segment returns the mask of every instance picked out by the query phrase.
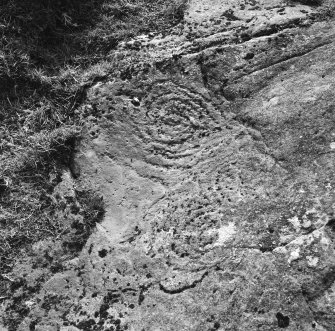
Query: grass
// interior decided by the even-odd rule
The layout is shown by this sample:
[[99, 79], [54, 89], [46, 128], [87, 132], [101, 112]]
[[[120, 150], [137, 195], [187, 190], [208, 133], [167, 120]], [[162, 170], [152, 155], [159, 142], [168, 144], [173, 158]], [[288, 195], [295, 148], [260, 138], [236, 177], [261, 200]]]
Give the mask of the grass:
[[[62, 258], [57, 260], [38, 256], [33, 258], [51, 273], [61, 270], [64, 259], [71, 259], [79, 253], [95, 226], [104, 216], [104, 204], [96, 191], [74, 191], [74, 197], [56, 197], [53, 192], [62, 179], [63, 174], [69, 167], [77, 140], [80, 139], [82, 120], [76, 110], [85, 100], [85, 84], [92, 84], [109, 70], [111, 65], [106, 59], [119, 43], [137, 35], [155, 32], [166, 32], [182, 21], [188, 0], [1, 0], [0, 6], [0, 216], [0, 297], [11, 297], [18, 288], [23, 288], [23, 294], [17, 296], [8, 306], [5, 320], [10, 330], [16, 330], [22, 319], [29, 313], [24, 304], [24, 300], [39, 289], [24, 290], [24, 280], [11, 280], [9, 275], [18, 257], [32, 254], [33, 245], [45, 239], [60, 248]], [[330, 17], [335, 10], [331, 0], [325, 0], [322, 15]], [[316, 1], [305, 0], [305, 3], [316, 4]]]
[[[0, 31], [2, 35], [0, 42], [0, 165], [1, 219], [6, 219], [5, 226], [14, 228], [16, 223], [21, 224], [12, 232], [19, 233], [29, 214], [31, 219], [35, 217], [37, 211], [45, 210], [45, 202], [40, 203], [40, 192], [53, 190], [49, 185], [42, 186], [53, 169], [63, 169], [71, 155], [75, 139], [80, 136], [80, 126], [75, 110], [85, 97], [81, 82], [88, 77], [84, 73], [93, 69], [93, 74], [99, 75], [100, 61], [122, 41], [142, 33], [167, 30], [182, 19], [186, 1], [117, 0], [113, 1], [83, 0], [64, 0], [52, 1], [32, 0], [28, 1], [16, 0], [7, 0], [0, 3]], [[31, 197], [23, 203], [15, 200], [16, 196]], [[27, 178], [36, 178], [33, 186], [33, 180]]]
[[[96, 223], [102, 219], [104, 212], [104, 203], [95, 191], [75, 191], [72, 198], [55, 197], [53, 193], [70, 164], [76, 143], [80, 139], [82, 120], [76, 110], [85, 99], [84, 82], [89, 84], [105, 72], [104, 67], [111, 67], [104, 59], [123, 41], [143, 33], [167, 31], [182, 20], [187, 1], [183, 0], [112, 0], [2, 0], [0, 5], [0, 212], [0, 298], [12, 297], [18, 287], [26, 294], [17, 296], [7, 307], [5, 320], [9, 330], [15, 330], [28, 312], [24, 305], [27, 295], [22, 280], [11, 280], [9, 275], [17, 259], [26, 255], [33, 256], [32, 248], [35, 243], [47, 240], [61, 247], [62, 261], [75, 257], [85, 244]], [[55, 267], [55, 261], [46, 260], [41, 264], [52, 273], [62, 267]], [[36, 261], [42, 258], [34, 256]]]

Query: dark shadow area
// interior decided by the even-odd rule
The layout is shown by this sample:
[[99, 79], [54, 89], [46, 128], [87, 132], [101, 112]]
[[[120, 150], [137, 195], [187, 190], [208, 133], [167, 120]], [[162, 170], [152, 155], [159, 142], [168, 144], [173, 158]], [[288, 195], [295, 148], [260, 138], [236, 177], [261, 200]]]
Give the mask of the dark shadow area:
[[17, 113], [23, 108], [35, 108], [42, 100], [43, 106], [46, 102], [52, 108], [73, 108], [81, 99], [77, 82], [82, 70], [105, 59], [107, 54], [117, 46], [119, 42], [143, 33], [168, 31], [172, 27], [182, 21], [186, 7], [187, 0], [175, 0], [171, 1], [159, 0], [155, 2], [148, 0], [56, 0], [7, 0], [0, 3], [0, 47], [1, 51], [0, 62], [0, 121], [12, 124], [18, 122], [19, 118]]

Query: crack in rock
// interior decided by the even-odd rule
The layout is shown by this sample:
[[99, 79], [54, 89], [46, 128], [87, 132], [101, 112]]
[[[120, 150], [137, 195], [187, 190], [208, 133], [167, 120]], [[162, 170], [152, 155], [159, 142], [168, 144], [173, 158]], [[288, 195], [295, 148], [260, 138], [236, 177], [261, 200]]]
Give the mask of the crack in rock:
[[179, 287], [172, 289], [168, 289], [167, 286], [162, 285], [162, 283], [159, 283], [159, 287], [162, 292], [169, 294], [179, 294], [190, 289], [191, 289], [195, 288], [198, 284], [202, 282], [204, 279], [209, 273], [207, 270], [206, 272], [204, 272], [200, 279], [194, 280], [191, 284], [182, 286], [183, 287]]

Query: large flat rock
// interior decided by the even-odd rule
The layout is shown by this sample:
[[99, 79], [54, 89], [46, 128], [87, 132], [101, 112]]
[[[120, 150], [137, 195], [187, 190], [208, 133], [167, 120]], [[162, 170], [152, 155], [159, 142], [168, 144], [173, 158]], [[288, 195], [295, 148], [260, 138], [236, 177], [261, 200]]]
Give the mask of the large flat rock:
[[73, 185], [94, 190], [103, 195], [106, 211], [104, 220], [99, 224], [78, 258], [70, 262], [42, 284], [31, 305], [29, 314], [18, 330], [65, 330], [197, 331], [264, 330], [335, 330], [335, 222], [334, 218], [335, 170], [335, 97], [335, 22], [320, 19], [318, 12], [323, 8], [291, 1], [191, 0], [184, 24], [178, 26], [167, 36], [141, 37], [123, 45], [110, 57], [112, 73], [87, 91], [87, 100], [80, 110], [87, 127], [85, 136], [79, 145], [73, 166], [77, 170]]

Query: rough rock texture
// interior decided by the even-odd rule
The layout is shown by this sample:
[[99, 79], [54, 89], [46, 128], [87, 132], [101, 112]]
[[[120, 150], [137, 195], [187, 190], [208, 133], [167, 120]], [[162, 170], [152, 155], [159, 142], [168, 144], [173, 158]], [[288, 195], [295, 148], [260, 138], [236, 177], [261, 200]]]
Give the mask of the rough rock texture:
[[[165, 36], [143, 36], [122, 45], [109, 57], [116, 71], [88, 90], [86, 102], [79, 111], [87, 120], [86, 135], [79, 145], [71, 170], [74, 179], [66, 177], [71, 185], [100, 192], [105, 202], [105, 216], [78, 257], [63, 264], [61, 269], [42, 281], [37, 292], [27, 299], [29, 312], [17, 330], [57, 331], [95, 330], [167, 331], [296, 330], [335, 330], [335, 158], [335, 97], [335, 22], [323, 19], [319, 13], [325, 8], [311, 1], [253, 0], [191, 0], [184, 22]], [[37, 270], [29, 272], [30, 282], [36, 282], [39, 276]], [[36, 250], [55, 251], [43, 242]], [[13, 272], [13, 277], [22, 274], [22, 267]]]

